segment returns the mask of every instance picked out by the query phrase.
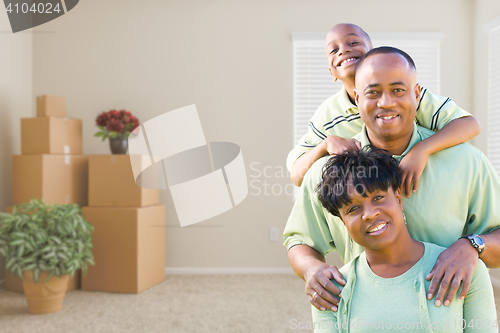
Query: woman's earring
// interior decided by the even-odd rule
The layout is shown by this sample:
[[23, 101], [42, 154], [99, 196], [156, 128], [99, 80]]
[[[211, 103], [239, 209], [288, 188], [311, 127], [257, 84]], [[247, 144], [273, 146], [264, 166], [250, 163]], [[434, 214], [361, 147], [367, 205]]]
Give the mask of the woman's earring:
[[407, 224], [407, 222], [406, 217], [403, 211], [404, 222], [406, 226]]

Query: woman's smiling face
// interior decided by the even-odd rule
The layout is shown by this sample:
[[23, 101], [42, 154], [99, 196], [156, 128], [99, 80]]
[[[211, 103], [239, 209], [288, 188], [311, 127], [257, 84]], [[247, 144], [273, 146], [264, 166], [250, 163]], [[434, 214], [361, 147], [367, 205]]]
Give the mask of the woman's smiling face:
[[389, 246], [394, 243], [401, 231], [405, 228], [404, 221], [402, 198], [400, 189], [393, 191], [391, 187], [386, 190], [375, 190], [372, 192], [366, 192], [359, 183], [356, 189], [350, 181], [347, 188], [351, 203], [342, 206], [340, 210], [340, 216], [348, 231], [353, 240], [360, 245], [366, 248], [374, 250], [380, 250]]

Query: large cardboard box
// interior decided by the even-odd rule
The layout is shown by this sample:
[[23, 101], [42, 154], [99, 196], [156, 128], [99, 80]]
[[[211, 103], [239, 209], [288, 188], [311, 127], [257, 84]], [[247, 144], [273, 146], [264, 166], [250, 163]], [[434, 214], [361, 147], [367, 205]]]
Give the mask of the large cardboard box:
[[152, 189], [142, 188], [137, 185], [135, 181], [130, 158], [136, 158], [139, 163], [141, 160], [141, 156], [117, 155], [90, 155], [89, 160], [89, 206], [94, 207], [141, 207], [159, 204], [159, 189]]
[[78, 119], [51, 117], [38, 117], [34, 118], [21, 118], [21, 154], [70, 154], [77, 155], [82, 154], [82, 121]]
[[75, 203], [81, 206], [86, 206], [88, 201], [88, 156], [66, 155], [14, 155], [12, 163], [12, 201], [13, 205], [29, 202], [31, 198], [42, 199], [48, 204], [62, 204]]
[[[22, 293], [24, 293], [22, 281], [19, 277], [5, 270], [5, 276], [4, 289], [8, 291], [12, 291]], [[67, 291], [75, 290], [81, 288], [81, 270], [76, 270], [74, 276], [69, 278], [66, 292]]]
[[93, 251], [95, 266], [89, 266], [88, 274], [82, 277], [82, 290], [128, 293], [138, 293], [165, 280], [165, 207], [161, 205], [140, 208], [109, 208], [87, 207], [83, 208], [87, 221], [94, 226], [95, 230], [92, 234]]
[[66, 109], [65, 98], [60, 96], [55, 96], [43, 95], [37, 97], [36, 101], [37, 117], [51, 117], [49, 116], [58, 117], [66, 117]]

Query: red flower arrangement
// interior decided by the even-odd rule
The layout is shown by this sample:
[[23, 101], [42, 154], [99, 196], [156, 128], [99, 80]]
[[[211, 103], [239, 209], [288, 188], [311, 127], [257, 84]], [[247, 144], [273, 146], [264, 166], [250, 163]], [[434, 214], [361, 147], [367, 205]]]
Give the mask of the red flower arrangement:
[[128, 111], [124, 110], [116, 111], [118, 110], [111, 110], [107, 112], [101, 112], [96, 119], [96, 125], [99, 129], [99, 131], [93, 135], [100, 138], [101, 136], [103, 142], [108, 138], [127, 138], [134, 129], [139, 126], [139, 120]]

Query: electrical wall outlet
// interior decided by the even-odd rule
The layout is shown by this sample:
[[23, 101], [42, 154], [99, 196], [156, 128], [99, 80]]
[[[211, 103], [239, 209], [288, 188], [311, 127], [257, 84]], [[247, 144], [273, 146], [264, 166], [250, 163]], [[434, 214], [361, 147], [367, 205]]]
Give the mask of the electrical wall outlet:
[[270, 230], [270, 235], [269, 237], [270, 241], [275, 242], [279, 241], [278, 240], [278, 228], [274, 227], [271, 227]]

